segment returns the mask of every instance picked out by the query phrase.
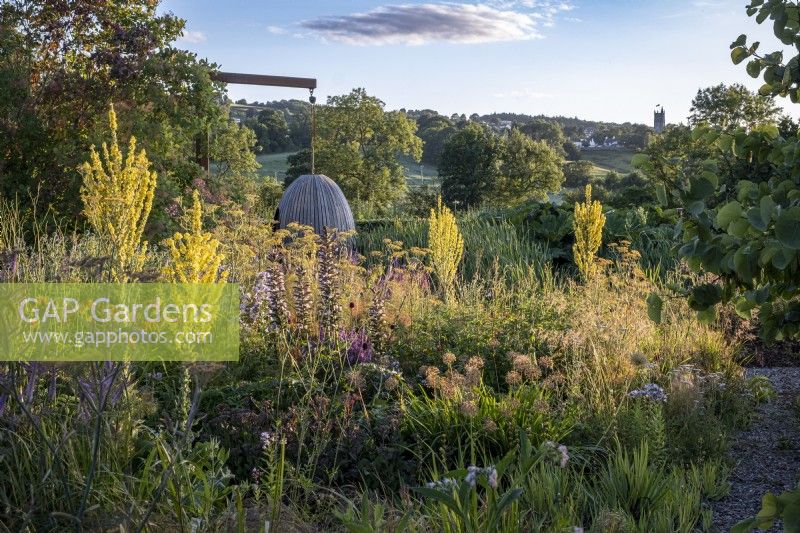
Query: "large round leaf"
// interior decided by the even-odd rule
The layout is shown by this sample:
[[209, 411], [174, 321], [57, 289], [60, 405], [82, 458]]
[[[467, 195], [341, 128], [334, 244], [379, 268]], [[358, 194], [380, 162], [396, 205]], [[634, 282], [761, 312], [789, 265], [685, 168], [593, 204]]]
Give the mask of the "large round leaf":
[[759, 231], [765, 231], [767, 226], [767, 222], [762, 219], [761, 212], [760, 208], [754, 207], [749, 209], [747, 213], [747, 219], [750, 224], [754, 228]]
[[779, 270], [784, 270], [791, 262], [795, 258], [796, 252], [792, 250], [784, 248], [781, 248], [772, 258], [771, 262], [774, 267]]
[[706, 176], [701, 176], [690, 179], [690, 186], [689, 197], [694, 200], [701, 200], [713, 194], [716, 187], [714, 183]]
[[727, 229], [730, 223], [736, 219], [742, 217], [743, 211], [740, 203], [734, 200], [721, 207], [717, 213], [716, 218], [716, 225], [722, 229]]
[[766, 225], [770, 222], [776, 209], [776, 204], [770, 196], [765, 196], [761, 198], [759, 205], [761, 217], [761, 219]]
[[776, 221], [775, 226], [775, 233], [778, 240], [786, 247], [793, 250], [800, 250], [800, 206], [793, 206], [781, 212]]
[[688, 303], [692, 309], [699, 311], [705, 310], [713, 306], [722, 300], [722, 288], [716, 285], [707, 283], [693, 287], [691, 295], [690, 294]]

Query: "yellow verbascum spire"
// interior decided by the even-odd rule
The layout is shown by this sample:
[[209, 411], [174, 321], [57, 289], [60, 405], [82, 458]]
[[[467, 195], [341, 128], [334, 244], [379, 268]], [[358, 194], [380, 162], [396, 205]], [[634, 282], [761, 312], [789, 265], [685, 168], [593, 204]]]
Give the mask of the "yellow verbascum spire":
[[172, 237], [164, 241], [170, 252], [170, 263], [163, 271], [164, 277], [170, 281], [184, 283], [206, 283], [225, 282], [229, 272], [220, 272], [220, 267], [225, 256], [218, 252], [221, 243], [210, 233], [203, 231], [202, 222], [202, 207], [198, 190], [193, 191], [193, 205], [188, 211], [189, 218], [191, 225], [191, 232], [185, 233], [177, 233]]
[[438, 199], [437, 208], [430, 210], [428, 238], [428, 245], [432, 268], [437, 277], [446, 298], [451, 295], [458, 267], [462, 258], [464, 244], [454, 216], [450, 209], [443, 205], [440, 195]]
[[589, 280], [598, 273], [598, 265], [595, 256], [602, 242], [602, 232], [606, 220], [600, 202], [596, 200], [591, 200], [592, 189], [590, 184], [585, 187], [585, 203], [576, 202], [574, 210], [574, 224], [575, 241], [573, 248], [574, 260], [584, 280]]
[[135, 136], [130, 138], [126, 157], [122, 152], [117, 141], [117, 118], [112, 104], [108, 114], [111, 136], [111, 144], [102, 143], [102, 158], [93, 145], [90, 150], [90, 160], [82, 164], [78, 169], [83, 178], [80, 194], [84, 207], [83, 212], [98, 235], [106, 240], [110, 247], [112, 279], [125, 282], [128, 273], [141, 270], [145, 259], [147, 244], [141, 240], [152, 205], [157, 177], [155, 172], [150, 170], [150, 163], [143, 149], [138, 152]]

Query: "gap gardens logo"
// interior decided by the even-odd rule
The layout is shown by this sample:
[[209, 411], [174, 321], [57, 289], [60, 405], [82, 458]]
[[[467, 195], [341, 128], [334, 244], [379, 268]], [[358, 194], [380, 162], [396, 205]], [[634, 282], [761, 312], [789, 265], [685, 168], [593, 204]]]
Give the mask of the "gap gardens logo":
[[150, 284], [0, 284], [0, 360], [29, 361], [130, 361], [134, 360], [185, 361], [238, 361], [239, 343], [239, 292], [236, 284], [190, 284], [154, 283]]

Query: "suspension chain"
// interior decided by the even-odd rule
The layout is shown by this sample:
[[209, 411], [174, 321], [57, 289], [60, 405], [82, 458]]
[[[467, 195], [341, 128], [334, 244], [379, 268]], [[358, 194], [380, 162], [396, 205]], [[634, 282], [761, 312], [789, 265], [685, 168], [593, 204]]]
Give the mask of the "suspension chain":
[[316, 132], [316, 98], [314, 95], [314, 89], [310, 89], [309, 101], [311, 105], [311, 170], [311, 174], [315, 174], [315, 154]]

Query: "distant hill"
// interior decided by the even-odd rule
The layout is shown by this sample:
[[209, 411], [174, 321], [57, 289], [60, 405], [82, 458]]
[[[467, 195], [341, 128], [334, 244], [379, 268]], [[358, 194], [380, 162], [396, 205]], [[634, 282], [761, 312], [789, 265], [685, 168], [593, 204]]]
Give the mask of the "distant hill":
[[[435, 176], [440, 154], [447, 139], [470, 121], [483, 123], [499, 134], [516, 127], [522, 127], [540, 121], [558, 124], [566, 137], [565, 146], [574, 152], [572, 158], [581, 157], [591, 161], [600, 169], [612, 170], [625, 174], [631, 172], [630, 159], [633, 152], [646, 146], [653, 129], [647, 125], [627, 122], [615, 123], [589, 120], [576, 117], [535, 115], [505, 112], [487, 114], [457, 115], [445, 116], [432, 109], [415, 110], [399, 109], [418, 123], [417, 133], [424, 141], [422, 166], [405, 163], [409, 180], [423, 183]], [[236, 102], [229, 102], [231, 118], [254, 130], [259, 141], [258, 154], [264, 167], [263, 173], [277, 176], [281, 179], [286, 154], [310, 147], [310, 104], [304, 100], [292, 99], [264, 102], [240, 100]], [[578, 154], [574, 145], [583, 147], [582, 155]], [[278, 157], [265, 157], [272, 154]]]

